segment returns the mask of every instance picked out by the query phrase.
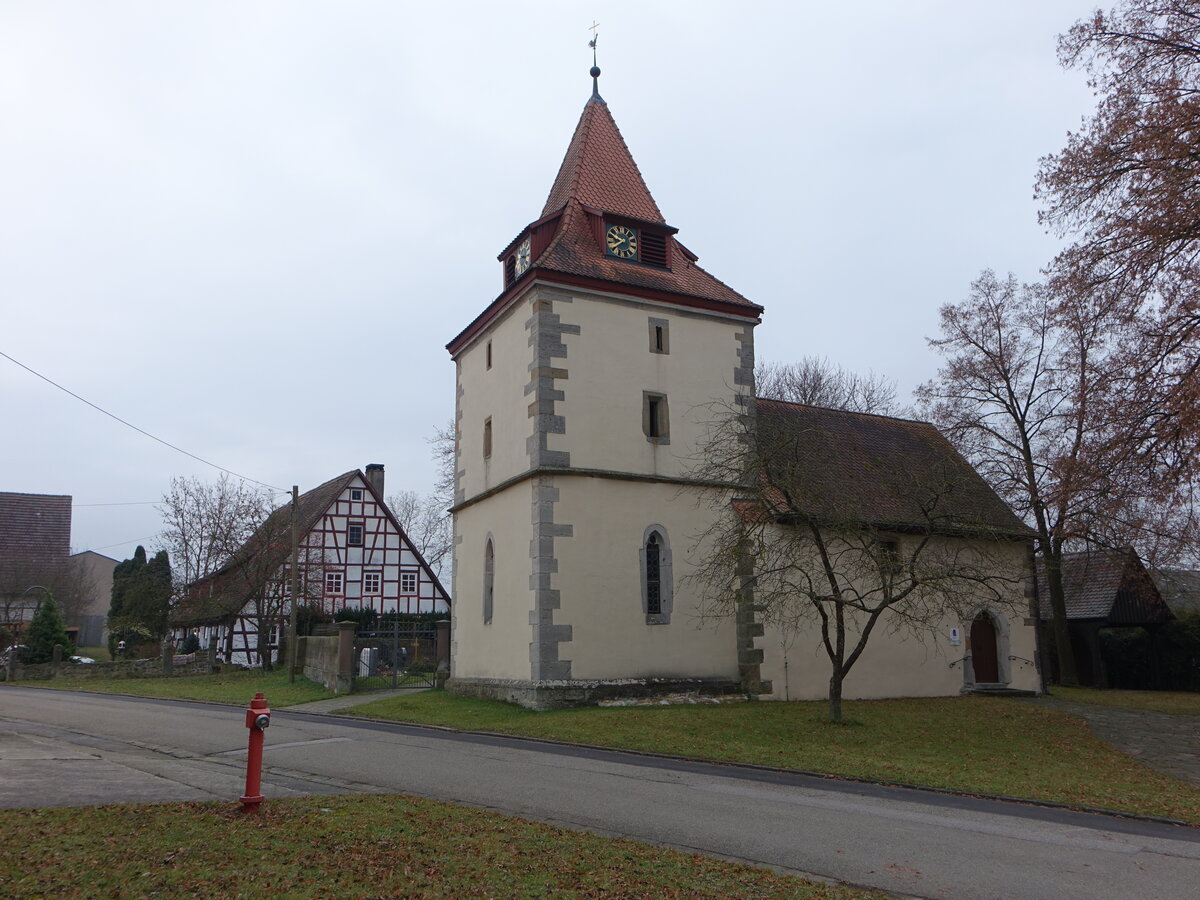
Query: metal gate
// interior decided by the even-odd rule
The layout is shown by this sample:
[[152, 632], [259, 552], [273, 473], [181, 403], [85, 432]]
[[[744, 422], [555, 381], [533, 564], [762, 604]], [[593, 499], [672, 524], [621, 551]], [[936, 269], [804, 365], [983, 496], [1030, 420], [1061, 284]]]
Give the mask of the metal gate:
[[436, 630], [432, 622], [406, 621], [396, 618], [389, 627], [357, 631], [354, 642], [353, 677], [352, 691], [364, 691], [384, 689], [425, 688], [435, 687], [437, 670]]

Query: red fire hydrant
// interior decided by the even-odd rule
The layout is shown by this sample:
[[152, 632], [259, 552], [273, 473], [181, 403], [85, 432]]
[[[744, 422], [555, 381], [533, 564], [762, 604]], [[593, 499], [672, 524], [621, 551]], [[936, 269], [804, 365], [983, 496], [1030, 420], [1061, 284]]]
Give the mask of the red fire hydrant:
[[270, 710], [262, 692], [257, 692], [246, 712], [246, 725], [250, 732], [247, 762], [245, 794], [240, 798], [245, 813], [255, 812], [264, 799], [260, 792], [264, 738], [264, 732], [270, 723]]

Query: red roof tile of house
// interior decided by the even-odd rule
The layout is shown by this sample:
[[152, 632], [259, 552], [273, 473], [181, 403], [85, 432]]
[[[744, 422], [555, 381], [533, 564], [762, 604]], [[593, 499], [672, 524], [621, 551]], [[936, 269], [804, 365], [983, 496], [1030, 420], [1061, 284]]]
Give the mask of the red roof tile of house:
[[[675, 229], [666, 224], [604, 101], [595, 95], [587, 102], [539, 219], [521, 231], [500, 256], [510, 254], [527, 235], [543, 235], [532, 237], [534, 257], [528, 270], [520, 276], [446, 346], [454, 356], [537, 279], [585, 288], [628, 293], [662, 302], [757, 317], [763, 309], [697, 265], [697, 257], [674, 238]], [[655, 230], [669, 246], [667, 267], [615, 258], [605, 253], [602, 222], [607, 215], [626, 220], [646, 233]]]
[[545, 216], [562, 208], [571, 199], [605, 211], [650, 222], [665, 223], [661, 213], [649, 191], [605, 102], [594, 95], [585, 106], [542, 213]]
[[610, 282], [616, 285], [647, 289], [734, 305], [756, 314], [762, 309], [701, 268], [673, 237], [668, 237], [674, 244], [670, 269], [660, 268], [617, 259], [607, 255], [588, 222], [589, 214], [579, 201], [573, 198], [567, 204], [556, 234], [545, 250], [533, 263], [534, 269], [567, 274]]

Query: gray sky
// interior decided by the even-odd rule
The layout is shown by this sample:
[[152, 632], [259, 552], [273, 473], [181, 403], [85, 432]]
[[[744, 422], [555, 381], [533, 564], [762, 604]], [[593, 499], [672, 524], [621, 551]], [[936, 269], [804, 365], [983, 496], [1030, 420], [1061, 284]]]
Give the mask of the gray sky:
[[[935, 333], [938, 306], [960, 299], [984, 266], [1033, 281], [1059, 245], [1038, 226], [1032, 188], [1039, 156], [1056, 151], [1094, 103], [1081, 74], [1057, 66], [1055, 37], [1095, 6], [1080, 0], [984, 2], [648, 2], [644, 3], [124, 2], [0, 2], [0, 350], [124, 419], [207, 460], [280, 488], [309, 487], [368, 461], [386, 464], [388, 489], [428, 490], [434, 473], [425, 438], [453, 415], [453, 366], [443, 348], [501, 289], [497, 252], [539, 214], [590, 88], [589, 24], [600, 21], [601, 89], [666, 219], [709, 271], [767, 309], [756, 339], [759, 357], [783, 362], [809, 354], [897, 379], [905, 395], [938, 367], [924, 340]], [[152, 505], [109, 506], [158, 500], [175, 474], [216, 478], [217, 472], [127, 429], [0, 357], [0, 490], [74, 495], [73, 546], [124, 559], [139, 541], [153, 549], [161, 519]]]

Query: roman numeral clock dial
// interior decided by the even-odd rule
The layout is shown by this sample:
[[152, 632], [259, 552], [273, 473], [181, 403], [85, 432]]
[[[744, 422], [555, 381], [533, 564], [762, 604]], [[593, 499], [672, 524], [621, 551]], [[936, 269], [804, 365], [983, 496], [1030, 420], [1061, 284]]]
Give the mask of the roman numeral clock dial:
[[614, 225], [609, 227], [606, 238], [608, 254], [621, 259], [630, 259], [635, 257], [637, 252], [637, 233], [635, 229], [622, 225]]

